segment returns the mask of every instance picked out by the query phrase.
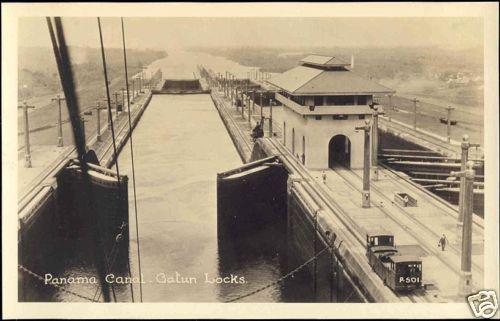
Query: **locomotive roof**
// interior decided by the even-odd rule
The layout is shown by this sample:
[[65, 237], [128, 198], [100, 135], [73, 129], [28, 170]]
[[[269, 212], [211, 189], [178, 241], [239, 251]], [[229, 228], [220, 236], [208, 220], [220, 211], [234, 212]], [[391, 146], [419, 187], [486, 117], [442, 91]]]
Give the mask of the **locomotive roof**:
[[393, 246], [381, 245], [383, 246], [371, 246], [370, 249], [372, 252], [387, 251], [397, 251], [397, 249]]
[[394, 234], [384, 229], [385, 228], [374, 228], [367, 230], [366, 234], [371, 237], [372, 236], [394, 236]]
[[394, 255], [396, 256], [391, 256], [391, 260], [395, 263], [416, 262], [421, 263], [421, 259], [419, 257], [410, 255]]

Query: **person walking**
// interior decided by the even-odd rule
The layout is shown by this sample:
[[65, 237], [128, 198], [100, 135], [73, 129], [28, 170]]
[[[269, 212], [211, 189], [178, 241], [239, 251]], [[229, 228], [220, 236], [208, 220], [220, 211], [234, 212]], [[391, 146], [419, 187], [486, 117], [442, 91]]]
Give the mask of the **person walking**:
[[327, 177], [325, 171], [323, 171], [322, 174], [323, 183], [326, 184], [326, 179]]
[[438, 246], [440, 246], [442, 250], [443, 251], [444, 251], [446, 246], [447, 240], [447, 239], [444, 233], [443, 233], [440, 239], [439, 238], [439, 242]]

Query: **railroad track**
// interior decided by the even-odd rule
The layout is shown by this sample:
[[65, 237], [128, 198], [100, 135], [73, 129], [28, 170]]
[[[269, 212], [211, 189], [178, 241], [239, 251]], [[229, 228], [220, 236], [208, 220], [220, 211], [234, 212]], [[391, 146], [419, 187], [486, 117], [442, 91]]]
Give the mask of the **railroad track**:
[[418, 130], [416, 131], [411, 128], [408, 128], [403, 125], [397, 123], [393, 121], [390, 121], [382, 116], [379, 117], [380, 125], [382, 125], [405, 134], [411, 135], [420, 139], [428, 144], [434, 145], [438, 148], [438, 152], [444, 152], [449, 155], [458, 156], [460, 155], [460, 146], [454, 146], [450, 145], [445, 141], [435, 137], [429, 136], [429, 135]]
[[[395, 178], [398, 178], [393, 180], [403, 187], [404, 185], [399, 181], [402, 180], [408, 184], [416, 188], [428, 197], [433, 199], [437, 201], [442, 205], [454, 211], [458, 211], [458, 206], [455, 206], [446, 201], [424, 188], [407, 177], [403, 176], [399, 172], [392, 169], [388, 166], [382, 163], [379, 163], [378, 166], [385, 169], [388, 175], [390, 175]], [[482, 221], [477, 214], [476, 217], [473, 217], [473, 223], [475, 227], [484, 230], [484, 226]], [[459, 214], [455, 215], [448, 211], [444, 211], [447, 215], [453, 217], [451, 218], [457, 219]]]
[[[460, 274], [460, 269], [446, 260], [434, 247], [434, 243], [431, 245], [425, 236], [421, 236], [416, 232], [411, 229], [396, 215], [384, 207], [376, 207], [382, 212], [400, 226], [422, 245], [429, 252], [435, 255], [442, 263], [453, 271], [458, 275]], [[350, 186], [361, 193], [362, 189], [357, 186], [354, 182], [355, 181], [362, 183], [362, 178], [356, 172], [343, 168], [331, 171], [334, 172], [340, 177]], [[406, 210], [404, 208], [398, 207], [400, 213], [407, 219], [431, 235], [433, 240], [439, 239], [440, 235], [415, 218]], [[378, 197], [387, 200], [389, 204], [393, 202], [386, 194], [373, 184], [371, 184], [371, 191]], [[478, 271], [483, 272], [483, 268], [472, 261], [472, 266]], [[453, 246], [449, 245], [455, 254], [461, 255], [460, 251]], [[457, 259], [460, 261], [460, 255]]]
[[[321, 201], [320, 206], [328, 209], [337, 216], [333, 217], [330, 217], [336, 221], [339, 221], [343, 228], [348, 231], [354, 238], [359, 246], [360, 246], [364, 249], [366, 248], [365, 237], [361, 231], [365, 230], [355, 222], [342, 208], [335, 200], [324, 191], [324, 187], [320, 185], [305, 167], [295, 162], [288, 159], [291, 155], [291, 154], [287, 156], [288, 152], [285, 147], [271, 139], [268, 139], [272, 146], [276, 148], [279, 151], [283, 161], [297, 172], [300, 170], [305, 174], [305, 181], [320, 199]], [[427, 297], [419, 293], [413, 293], [408, 295], [396, 294], [396, 296], [403, 302], [412, 302], [416, 303], [421, 302], [433, 302]], [[310, 191], [306, 191], [310, 194]]]

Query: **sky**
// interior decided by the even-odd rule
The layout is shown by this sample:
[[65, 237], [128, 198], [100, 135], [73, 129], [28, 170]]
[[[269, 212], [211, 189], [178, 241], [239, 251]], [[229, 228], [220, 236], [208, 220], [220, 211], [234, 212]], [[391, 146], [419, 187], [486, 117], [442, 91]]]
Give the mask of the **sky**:
[[[126, 40], [128, 48], [144, 48], [159, 49], [182, 48], [194, 46], [265, 46], [272, 47], [329, 46], [352, 47], [436, 46], [463, 49], [483, 45], [483, 18], [355, 18], [218, 18], [199, 17], [180, 18], [133, 17], [125, 19]], [[68, 45], [99, 47], [99, 38], [96, 18], [77, 18], [70, 17], [62, 19]], [[45, 18], [20, 18], [18, 24], [18, 45], [23, 46], [51, 46]], [[121, 26], [119, 18], [101, 18], [105, 46], [114, 47], [121, 47]]]

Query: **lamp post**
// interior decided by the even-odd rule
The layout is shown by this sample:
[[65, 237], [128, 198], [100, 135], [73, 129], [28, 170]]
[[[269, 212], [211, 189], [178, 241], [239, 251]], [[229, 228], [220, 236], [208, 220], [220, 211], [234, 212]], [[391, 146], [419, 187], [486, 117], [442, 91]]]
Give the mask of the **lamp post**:
[[363, 126], [355, 127], [356, 130], [364, 130], [364, 154], [363, 177], [363, 181], [362, 202], [362, 208], [370, 208], [370, 132], [371, 128], [369, 119], [365, 119], [365, 125]]
[[255, 95], [256, 91], [254, 90], [252, 90], [252, 112], [256, 111], [255, 110]]
[[465, 184], [461, 184], [460, 195], [463, 195], [463, 205], [460, 209], [461, 216], [463, 217], [462, 244], [461, 259], [461, 269], [459, 285], [459, 293], [466, 296], [472, 292], [472, 272], [471, 268], [472, 242], [472, 226], [473, 204], [473, 185], [475, 174], [472, 161], [468, 161], [466, 165], [466, 170], [458, 172], [451, 172], [450, 176], [460, 177], [460, 178], [465, 180]]
[[270, 108], [269, 125], [269, 136], [272, 137], [273, 137], [273, 122], [272, 124], [273, 118], [273, 104], [271, 99], [270, 102]]
[[115, 97], [115, 103], [116, 113], [116, 117], [118, 117], [118, 110], [119, 112], [118, 105], [118, 97], [119, 93], [117, 92], [114, 93]]
[[[81, 127], [83, 136], [85, 138], [86, 136], [85, 127], [85, 123], [88, 121], [82, 116], [80, 116]], [[87, 140], [85, 139], [85, 151], [88, 151]]]
[[228, 73], [229, 72], [225, 71], [225, 75], [223, 83], [224, 95], [226, 98], [227, 96], [227, 85]]
[[[461, 172], [466, 172], [466, 166], [468, 162], [468, 153], [470, 147], [479, 147], [479, 144], [473, 144], [469, 142], [469, 137], [466, 133], [462, 138], [461, 149]], [[464, 221], [463, 211], [464, 205], [464, 193], [459, 193], [459, 213], [457, 225], [458, 234], [461, 235], [462, 233]], [[458, 176], [456, 177], [460, 177], [460, 190], [464, 189], [466, 182], [466, 177]]]
[[122, 87], [121, 89], [122, 93], [122, 111], [125, 111], [125, 93], [126, 89]]
[[372, 164], [373, 176], [373, 180], [376, 181], [378, 180], [378, 117], [379, 113], [378, 110], [378, 106], [374, 105], [376, 106], [373, 106], [373, 115], [372, 136]]
[[252, 115], [251, 106], [251, 101], [249, 93], [247, 91], [247, 100], [248, 116], [248, 122], [251, 126], [251, 113]]
[[236, 91], [235, 82], [235, 78], [234, 74], [231, 74], [231, 103], [232, 101], [232, 104], [235, 99], [235, 89]]
[[100, 103], [101, 102], [97, 101], [96, 109], [97, 125], [97, 141], [101, 142], [101, 133], [100, 116], [100, 110], [105, 109], [107, 108], [103, 107], [100, 107]]
[[57, 101], [58, 103], [58, 147], [63, 147], [62, 126], [62, 120], [61, 101], [64, 100], [65, 100], [65, 98], [61, 98], [58, 94], [56, 98], [52, 98], [51, 101]]
[[414, 114], [413, 125], [413, 129], [416, 130], [417, 126], [417, 102], [418, 102], [420, 101], [416, 98], [413, 99], [414, 107]]
[[241, 109], [241, 115], [244, 121], [244, 103], [243, 90], [241, 87], [240, 92], [240, 96], [239, 94], [240, 99], [241, 107], [240, 105]]
[[30, 168], [32, 167], [31, 158], [30, 148], [29, 133], [28, 109], [32, 109], [36, 108], [33, 106], [29, 106], [26, 101], [20, 106], [18, 106], [18, 108], [23, 110], [24, 126], [25, 148], [25, 166], [26, 168]]
[[143, 93], [143, 90], [145, 86], [145, 73], [144, 71], [148, 68], [144, 66], [141, 66], [141, 76], [142, 82], [141, 89], [141, 93]]
[[264, 119], [263, 114], [263, 94], [261, 90], [260, 95], [260, 114], [261, 124], [263, 127], [263, 117]]

